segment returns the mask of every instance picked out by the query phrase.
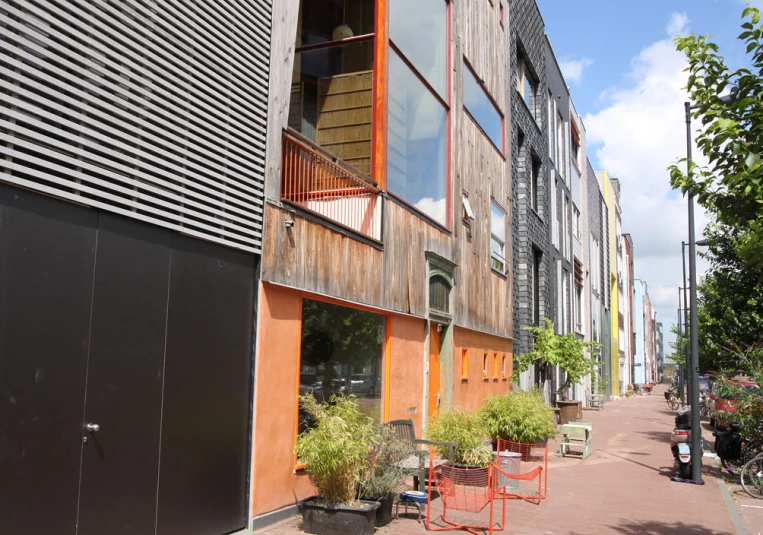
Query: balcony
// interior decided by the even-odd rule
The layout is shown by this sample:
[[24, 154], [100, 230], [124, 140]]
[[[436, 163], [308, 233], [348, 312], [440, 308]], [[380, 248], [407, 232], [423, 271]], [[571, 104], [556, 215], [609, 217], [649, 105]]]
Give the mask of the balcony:
[[382, 199], [376, 182], [366, 175], [335, 156], [296, 131], [290, 129], [283, 133], [282, 154], [281, 201], [322, 219], [328, 220], [343, 228], [378, 242], [382, 240]]

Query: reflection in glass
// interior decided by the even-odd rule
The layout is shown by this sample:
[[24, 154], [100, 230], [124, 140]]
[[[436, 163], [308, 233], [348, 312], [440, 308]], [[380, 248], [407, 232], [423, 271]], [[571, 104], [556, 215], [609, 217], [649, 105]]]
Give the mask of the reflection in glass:
[[373, 82], [373, 39], [351, 44], [303, 52], [295, 54], [288, 125], [366, 174], [371, 175]]
[[446, 110], [394, 51], [390, 50], [389, 65], [388, 160], [388, 189], [441, 224], [447, 225], [446, 174]]
[[391, 0], [389, 6], [390, 39], [442, 98], [447, 101], [446, 93], [447, 59], [447, 6], [445, 0]]
[[[317, 44], [331, 41], [338, 37], [348, 37], [374, 33], [374, 0], [328, 0], [314, 1], [302, 0], [298, 24], [297, 47]], [[338, 27], [343, 30], [337, 31]]]
[[502, 117], [477, 80], [469, 67], [465, 64], [463, 65], [464, 95], [464, 106], [472, 117], [499, 151], [503, 152], [502, 121]]
[[[303, 305], [299, 395], [310, 393], [319, 401], [329, 401], [332, 395], [356, 395], [361, 409], [377, 421], [381, 421], [382, 411], [382, 360], [386, 318], [382, 315], [304, 298]], [[300, 409], [299, 418], [300, 431], [310, 425], [309, 416]]]
[[491, 262], [492, 268], [501, 273], [505, 273], [505, 250], [506, 232], [505, 213], [495, 202], [491, 202]]

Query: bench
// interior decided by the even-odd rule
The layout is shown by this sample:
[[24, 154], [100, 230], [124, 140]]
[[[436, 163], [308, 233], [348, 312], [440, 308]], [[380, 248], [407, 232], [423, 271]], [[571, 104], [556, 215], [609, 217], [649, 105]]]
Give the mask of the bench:
[[592, 424], [587, 422], [576, 422], [562, 425], [560, 431], [561, 436], [560, 447], [560, 455], [563, 457], [570, 453], [570, 448], [574, 447], [578, 448], [582, 448], [582, 460], [590, 456], [592, 443]]
[[604, 401], [605, 403], [604, 395], [598, 394], [592, 394], [588, 393], [588, 405], [589, 409], [594, 410], [602, 410], [604, 407]]

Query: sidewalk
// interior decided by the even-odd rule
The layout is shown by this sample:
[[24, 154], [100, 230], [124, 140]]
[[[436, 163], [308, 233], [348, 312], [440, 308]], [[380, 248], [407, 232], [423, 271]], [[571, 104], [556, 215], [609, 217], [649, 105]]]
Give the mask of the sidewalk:
[[[604, 411], [584, 411], [584, 420], [593, 423], [593, 454], [587, 459], [556, 457], [557, 446], [549, 444], [549, 480], [548, 497], [537, 506], [518, 500], [508, 501], [506, 530], [497, 533], [524, 535], [586, 535], [590, 534], [649, 535], [693, 534], [704, 535], [742, 535], [736, 531], [722, 494], [715, 461], [704, 464], [703, 475], [706, 484], [702, 486], [672, 482], [672, 457], [669, 447], [669, 439], [673, 426], [674, 413], [668, 409], [663, 396], [664, 386], [658, 386], [652, 396], [636, 396], [605, 404]], [[423, 525], [408, 517], [397, 520], [377, 531], [377, 535], [400, 535], [428, 533]], [[299, 533], [300, 517], [254, 532], [269, 535], [295, 535]], [[712, 439], [710, 433], [705, 431], [706, 438]], [[750, 530], [750, 535], [756, 535], [758, 531]], [[440, 508], [434, 505], [433, 512]]]

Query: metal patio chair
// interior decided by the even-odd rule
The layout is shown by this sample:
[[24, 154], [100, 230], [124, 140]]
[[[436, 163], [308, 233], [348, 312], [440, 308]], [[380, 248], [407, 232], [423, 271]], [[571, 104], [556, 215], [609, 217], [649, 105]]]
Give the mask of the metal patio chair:
[[[388, 429], [395, 434], [398, 440], [411, 445], [408, 454], [398, 460], [398, 465], [413, 476], [415, 488], [422, 492], [426, 492], [426, 481], [429, 474], [429, 465], [427, 461], [431, 456], [429, 447], [448, 447], [448, 459], [436, 459], [436, 464], [447, 460], [452, 462], [454, 458], [454, 449], [458, 444], [454, 442], [439, 442], [416, 438], [414, 425], [411, 419], [406, 420], [394, 420], [387, 422]], [[421, 450], [419, 446], [428, 446]]]

